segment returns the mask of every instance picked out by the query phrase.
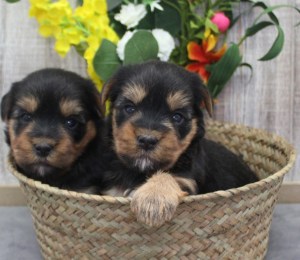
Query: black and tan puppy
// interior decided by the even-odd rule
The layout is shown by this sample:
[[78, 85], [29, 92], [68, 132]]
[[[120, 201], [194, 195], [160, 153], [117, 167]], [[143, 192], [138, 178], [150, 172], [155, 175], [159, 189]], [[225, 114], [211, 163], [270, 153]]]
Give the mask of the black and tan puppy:
[[51, 185], [69, 189], [83, 189], [91, 185], [92, 173], [97, 171], [99, 163], [101, 136], [100, 131], [103, 127], [103, 122], [99, 107], [99, 94], [91, 81], [85, 79], [74, 73], [58, 69], [44, 69], [31, 74], [21, 81], [13, 84], [10, 91], [3, 97], [1, 105], [1, 116], [6, 126], [5, 134], [7, 142], [10, 147], [10, 152], [18, 168], [24, 175]]
[[201, 106], [205, 105], [209, 113], [211, 113], [211, 101], [207, 90], [197, 75], [189, 72], [179, 66], [161, 62], [149, 62], [141, 65], [134, 65], [121, 68], [106, 85], [102, 93], [102, 101], [103, 107], [108, 98], [111, 102], [111, 112], [109, 120], [112, 144], [116, 154], [123, 165], [122, 170], [110, 177], [110, 182], [106, 186], [114, 185], [120, 192], [127, 190], [134, 190], [131, 206], [140, 221], [152, 226], [158, 226], [171, 219], [181, 198], [189, 194], [198, 194], [238, 187], [256, 181], [257, 177], [239, 158], [224, 147], [204, 138], [205, 130]]

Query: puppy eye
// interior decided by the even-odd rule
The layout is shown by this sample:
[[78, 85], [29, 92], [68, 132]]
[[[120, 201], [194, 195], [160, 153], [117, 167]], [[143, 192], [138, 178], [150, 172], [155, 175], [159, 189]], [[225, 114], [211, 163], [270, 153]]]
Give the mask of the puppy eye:
[[132, 114], [136, 111], [136, 107], [133, 105], [126, 105], [124, 108], [125, 112], [128, 114]]
[[172, 115], [172, 119], [174, 123], [176, 123], [177, 125], [181, 125], [179, 124], [183, 123], [184, 119], [183, 115], [179, 113], [176, 113]]
[[28, 123], [28, 122], [32, 121], [32, 115], [29, 113], [26, 112], [24, 113], [20, 116], [20, 119], [24, 122]]
[[70, 129], [73, 129], [77, 127], [79, 123], [79, 121], [77, 119], [73, 118], [69, 118], [65, 121], [65, 125]]

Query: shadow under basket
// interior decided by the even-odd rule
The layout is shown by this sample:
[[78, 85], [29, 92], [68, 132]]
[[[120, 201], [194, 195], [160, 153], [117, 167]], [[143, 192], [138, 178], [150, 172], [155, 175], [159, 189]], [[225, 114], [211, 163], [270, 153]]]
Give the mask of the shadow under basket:
[[130, 198], [91, 195], [58, 189], [27, 178], [15, 170], [13, 163], [9, 161], [10, 170], [18, 179], [32, 214], [36, 233], [43, 257], [49, 259], [185, 259], [263, 259], [267, 251], [269, 232], [273, 211], [284, 175], [291, 169], [296, 157], [293, 147], [280, 137], [260, 130], [242, 126], [225, 124], [217, 122], [208, 122], [207, 127], [207, 137], [223, 144], [234, 152], [242, 156], [259, 177], [260, 181], [239, 188], [193, 196], [186, 197], [179, 206], [173, 219], [159, 228], [152, 228], [137, 222], [134, 214], [130, 211]]

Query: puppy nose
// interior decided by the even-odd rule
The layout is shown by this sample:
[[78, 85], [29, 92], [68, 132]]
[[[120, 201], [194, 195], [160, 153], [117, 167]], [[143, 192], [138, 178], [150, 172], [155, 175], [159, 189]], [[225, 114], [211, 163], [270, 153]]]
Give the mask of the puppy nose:
[[39, 144], [35, 144], [34, 147], [36, 154], [41, 157], [45, 157], [49, 155], [53, 148], [53, 145], [52, 145], [45, 143], [41, 143]]
[[156, 137], [150, 136], [138, 136], [137, 138], [137, 142], [139, 147], [145, 150], [152, 150], [158, 142], [158, 139]]

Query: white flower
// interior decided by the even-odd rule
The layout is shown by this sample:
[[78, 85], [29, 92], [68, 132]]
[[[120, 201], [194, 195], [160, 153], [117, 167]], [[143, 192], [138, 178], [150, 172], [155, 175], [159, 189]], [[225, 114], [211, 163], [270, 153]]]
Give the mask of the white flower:
[[[175, 47], [175, 42], [173, 38], [170, 34], [170, 33], [162, 29], [155, 29], [151, 31], [158, 44], [159, 51], [158, 54], [158, 58], [162, 61], [168, 61], [171, 54]], [[120, 40], [117, 45], [117, 50], [116, 50], [119, 57], [122, 61], [124, 61], [125, 51], [125, 47], [129, 40], [132, 38], [136, 31], [127, 31]]]
[[148, 0], [144, 1], [144, 5], [145, 4], [150, 6], [151, 13], [152, 12], [156, 9], [161, 10], [159, 11], [163, 11], [163, 7], [159, 4], [161, 0]]
[[127, 5], [122, 5], [121, 8], [120, 13], [116, 14], [114, 17], [115, 19], [124, 25], [128, 28], [132, 28], [138, 25], [139, 21], [143, 19], [146, 15], [147, 13], [146, 8], [144, 4], [136, 4], [130, 3]]
[[125, 52], [125, 47], [128, 41], [131, 39], [135, 32], [127, 31], [120, 40], [117, 45], [117, 49], [116, 50], [119, 57], [122, 61], [124, 60]]
[[158, 58], [162, 61], [168, 61], [171, 53], [174, 50], [175, 46], [175, 42], [173, 38], [170, 33], [162, 29], [156, 29], [152, 30], [152, 33], [156, 40], [157, 40], [159, 48]]

